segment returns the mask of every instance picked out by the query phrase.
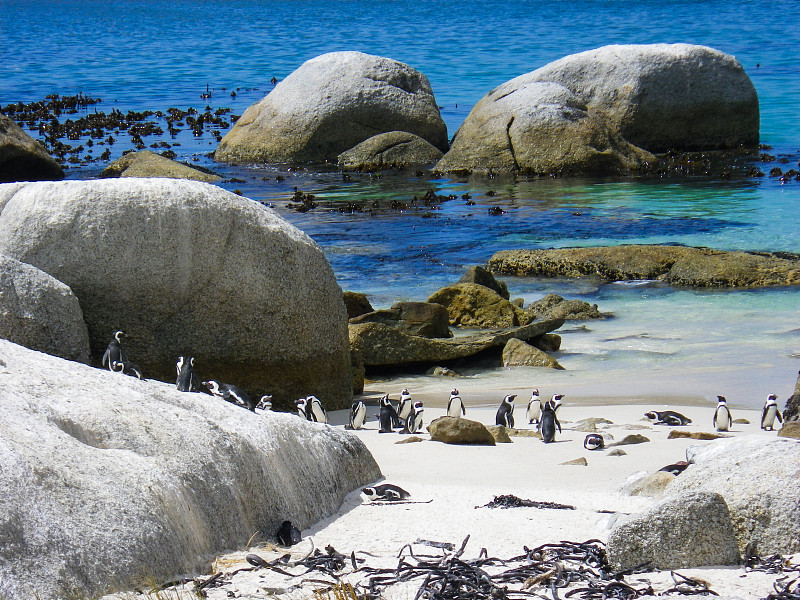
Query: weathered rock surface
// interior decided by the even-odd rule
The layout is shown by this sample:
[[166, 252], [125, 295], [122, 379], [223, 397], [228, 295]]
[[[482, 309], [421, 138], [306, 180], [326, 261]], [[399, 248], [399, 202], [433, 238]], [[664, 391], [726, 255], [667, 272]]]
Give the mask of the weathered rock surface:
[[711, 440], [729, 437], [728, 435], [708, 432], [695, 432], [676, 430], [671, 430], [667, 437], [669, 439], [676, 439], [685, 438], [701, 440]]
[[173, 385], [144, 381], [52, 357], [0, 340], [0, 404], [4, 408], [0, 426], [0, 486], [4, 495], [0, 507], [0, 595], [5, 598], [97, 597], [103, 594], [147, 585], [145, 578], [159, 583], [202, 570], [210, 559], [226, 551], [244, 548], [255, 532], [259, 541], [271, 540], [284, 518], [303, 529], [336, 511], [347, 492], [381, 478], [379, 467], [361, 441], [344, 431], [275, 412], [258, 415], [205, 394], [177, 392]]
[[78, 300], [68, 286], [35, 267], [4, 256], [0, 254], [0, 337], [34, 350], [80, 362], [89, 362], [90, 357], [88, 332]]
[[676, 477], [674, 474], [663, 471], [657, 471], [634, 481], [624, 487], [622, 492], [632, 496], [643, 496], [655, 498], [661, 498], [666, 488]]
[[491, 432], [482, 423], [463, 418], [457, 418], [445, 416], [433, 420], [428, 427], [431, 440], [451, 444], [488, 445], [493, 447], [496, 443]]
[[565, 369], [557, 361], [546, 353], [531, 345], [518, 339], [511, 339], [506, 344], [503, 350], [502, 357], [502, 364], [504, 367], [515, 366], [529, 366], [550, 368], [560, 370]]
[[494, 275], [481, 266], [474, 266], [469, 268], [465, 274], [461, 277], [457, 283], [473, 283], [487, 287], [495, 291], [504, 299], [509, 300], [510, 296], [506, 283], [495, 278]]
[[778, 437], [783, 437], [796, 439], [800, 439], [800, 421], [788, 421], [790, 422], [785, 422], [781, 428], [778, 432]]
[[575, 299], [566, 299], [559, 295], [555, 294], [549, 294], [544, 297], [530, 304], [526, 310], [531, 313], [537, 318], [562, 318], [566, 320], [578, 320], [601, 319], [606, 316], [598, 310], [598, 305]]
[[447, 132], [429, 83], [425, 76], [409, 66], [391, 59], [349, 51], [324, 54], [306, 62], [277, 85], [265, 98], [248, 108], [229, 132], [225, 135], [215, 153], [215, 160], [236, 163], [267, 162], [312, 162], [335, 161], [339, 154], [380, 133], [403, 131], [415, 134], [443, 151], [448, 148]]
[[394, 131], [373, 136], [339, 155], [337, 161], [341, 170], [374, 171], [390, 169], [405, 169], [412, 166], [433, 164], [443, 156], [442, 151], [421, 137], [405, 131]]
[[375, 311], [365, 294], [355, 292], [345, 291], [343, 294], [343, 298], [345, 305], [348, 319], [351, 319], [367, 313]]
[[424, 302], [397, 302], [389, 309], [375, 311], [350, 319], [351, 324], [365, 323], [369, 322], [376, 323], [381, 323], [397, 329], [407, 334], [429, 338], [448, 338], [453, 336], [449, 328], [449, 313], [442, 305]]
[[629, 445], [633, 445], [643, 443], [650, 442], [650, 439], [643, 435], [639, 434], [629, 434], [619, 441], [608, 445], [608, 447], [616, 446]]
[[430, 339], [406, 334], [392, 327], [378, 323], [350, 324], [349, 329], [351, 350], [359, 352], [366, 366], [397, 365], [420, 363], [429, 363], [437, 366], [443, 361], [472, 356], [493, 347], [502, 347], [512, 338], [526, 340], [556, 329], [563, 324], [563, 320], [554, 319], [529, 324], [525, 326], [471, 336], [464, 336], [447, 339]]
[[435, 167], [440, 171], [472, 171], [595, 174], [634, 170], [657, 161], [651, 153], [672, 150], [707, 150], [733, 148], [740, 145], [756, 147], [759, 137], [759, 110], [756, 90], [736, 58], [710, 48], [685, 44], [656, 44], [652, 45], [611, 45], [566, 57], [498, 86], [478, 102], [454, 137], [452, 148]]
[[795, 421], [800, 419], [800, 374], [798, 374], [793, 394], [787, 399], [783, 413], [783, 417], [785, 421]]
[[64, 179], [64, 172], [58, 164], [47, 152], [44, 147], [26, 133], [10, 118], [0, 112], [0, 183], [20, 181], [57, 180]]
[[691, 464], [668, 488], [668, 494], [678, 494], [689, 491], [707, 491], [722, 494], [729, 508], [740, 550], [742, 553], [749, 542], [756, 542], [758, 555], [767, 555], [775, 553], [790, 554], [800, 551], [800, 537], [797, 532], [800, 521], [800, 442], [792, 439], [755, 436], [744, 436], [717, 440], [687, 449], [687, 459]]
[[428, 298], [428, 302], [439, 304], [446, 308], [450, 316], [450, 324], [456, 326], [489, 328], [496, 327], [510, 327], [528, 324], [533, 321], [534, 317], [501, 296], [494, 290], [483, 285], [472, 283], [460, 283], [438, 290]]
[[236, 384], [255, 397], [271, 392], [277, 404], [287, 406], [299, 397], [315, 394], [330, 408], [350, 406], [352, 385], [346, 319], [341, 290], [326, 259], [314, 241], [262, 205], [208, 184], [184, 180], [127, 178], [107, 180], [30, 183], [16, 188], [0, 212], [0, 252], [33, 265], [68, 285], [79, 299], [88, 328], [92, 354], [98, 362], [115, 329], [127, 332], [124, 342], [131, 360], [142, 367], [146, 377], [174, 381], [177, 356], [192, 355], [199, 376]]
[[800, 256], [783, 253], [776, 254], [733, 251], [729, 252], [702, 248], [649, 245], [622, 245], [610, 247], [568, 248], [562, 249], [501, 251], [492, 256], [488, 264], [490, 271], [500, 274], [522, 276], [579, 278], [584, 277], [597, 277], [605, 281], [658, 280], [677, 286], [702, 287], [739, 287], [746, 288], [793, 285], [800, 284]]
[[598, 430], [597, 425], [613, 425], [613, 422], [607, 419], [600, 417], [588, 417], [590, 418], [582, 419], [574, 424], [571, 429], [575, 431], [588, 432], [597, 432]]
[[570, 460], [560, 463], [562, 465], [585, 466], [588, 466], [588, 460], [584, 457], [580, 457], [575, 459]]
[[137, 152], [129, 153], [112, 162], [99, 175], [106, 178], [125, 177], [145, 177], [164, 178], [187, 179], [211, 183], [222, 180], [220, 176], [199, 170], [170, 159], [149, 150], [144, 150]]
[[729, 511], [724, 499], [720, 494], [708, 492], [688, 492], [666, 498], [625, 522], [613, 528], [609, 535], [607, 550], [609, 561], [616, 569], [628, 569], [650, 560], [649, 568], [661, 570], [719, 565], [735, 565], [739, 563], [739, 553]]
[[499, 425], [489, 425], [485, 427], [491, 434], [496, 443], [513, 443], [510, 437], [509, 430], [505, 426]]

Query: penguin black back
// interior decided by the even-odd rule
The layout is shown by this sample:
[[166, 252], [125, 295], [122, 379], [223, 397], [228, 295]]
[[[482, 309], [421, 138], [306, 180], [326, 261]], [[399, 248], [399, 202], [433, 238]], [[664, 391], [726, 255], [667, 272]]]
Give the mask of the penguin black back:
[[188, 392], [198, 391], [200, 388], [200, 383], [198, 378], [194, 371], [193, 366], [194, 358], [180, 356], [177, 363], [177, 373], [176, 386], [179, 391]]
[[128, 361], [127, 356], [121, 344], [121, 337], [125, 335], [123, 331], [118, 330], [114, 334], [106, 349], [102, 358], [102, 365], [110, 370], [115, 370], [113, 363], [118, 363], [122, 364]]
[[548, 402], [544, 407], [541, 416], [540, 425], [540, 429], [544, 443], [552, 443], [555, 439], [556, 427], [560, 433], [561, 431], [561, 426], [556, 415], [556, 411], [552, 403]]
[[396, 409], [392, 406], [387, 394], [380, 399], [379, 423], [380, 423], [379, 433], [388, 433], [393, 432], [393, 427], [398, 426], [399, 424], [399, 418], [397, 414]]

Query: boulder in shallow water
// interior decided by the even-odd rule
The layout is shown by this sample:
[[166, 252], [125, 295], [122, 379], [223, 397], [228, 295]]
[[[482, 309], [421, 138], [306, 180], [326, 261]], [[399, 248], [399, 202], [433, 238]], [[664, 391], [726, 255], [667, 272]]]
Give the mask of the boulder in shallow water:
[[472, 266], [467, 271], [459, 280], [457, 283], [472, 283], [485, 286], [495, 291], [504, 299], [509, 300], [510, 296], [506, 283], [495, 278], [494, 275], [481, 266]]
[[536, 316], [536, 318], [563, 318], [566, 320], [578, 320], [601, 319], [606, 316], [598, 310], [598, 305], [575, 299], [566, 299], [559, 295], [555, 294], [549, 294], [544, 297], [528, 305], [526, 310]]
[[25, 132], [10, 118], [0, 112], [0, 183], [20, 181], [58, 180], [64, 179], [64, 172], [58, 164], [47, 152], [44, 147]]
[[129, 153], [112, 162], [99, 175], [106, 178], [121, 177], [145, 177], [187, 179], [212, 183], [222, 180], [220, 176], [197, 169], [167, 158], [150, 150], [144, 150], [137, 152]]
[[0, 340], [0, 404], [4, 408], [0, 426], [0, 489], [4, 490], [0, 510], [0, 596], [7, 598], [95, 597], [203, 571], [214, 557], [226, 551], [245, 548], [255, 533], [257, 541], [270, 541], [284, 519], [303, 529], [335, 512], [348, 492], [381, 478], [379, 468], [361, 440], [343, 430], [309, 422], [290, 414], [271, 412], [259, 415], [205, 394], [178, 392], [173, 385], [144, 381], [52, 357]]
[[343, 292], [343, 298], [345, 305], [348, 319], [354, 318], [367, 313], [373, 312], [374, 310], [366, 295], [362, 293], [347, 291]]
[[487, 328], [506, 327], [525, 325], [533, 321], [534, 317], [505, 299], [492, 289], [476, 283], [457, 283], [434, 292], [426, 301], [439, 304], [446, 308], [450, 317], [450, 324], [458, 326]]
[[394, 131], [373, 136], [339, 155], [337, 161], [340, 169], [348, 171], [376, 171], [390, 169], [404, 169], [414, 166], [433, 164], [442, 157], [443, 153], [429, 142], [414, 134], [403, 131]]
[[351, 51], [327, 53], [307, 61], [282, 81], [262, 100], [248, 108], [222, 140], [214, 155], [216, 161], [237, 163], [272, 162], [316, 162], [335, 161], [340, 154], [377, 134], [396, 131], [408, 132], [417, 135], [443, 152], [448, 146], [446, 129], [427, 78], [412, 67], [391, 59]]
[[255, 397], [273, 393], [275, 404], [287, 407], [299, 397], [315, 394], [330, 408], [344, 408], [350, 405], [352, 385], [346, 315], [341, 291], [321, 250], [310, 238], [263, 205], [208, 184], [187, 180], [127, 178], [49, 183], [8, 184], [13, 191], [0, 212], [0, 252], [33, 265], [68, 285], [78, 298], [88, 327], [92, 355], [98, 362], [115, 330], [126, 331], [125, 345], [131, 360], [141, 366], [146, 377], [174, 381], [177, 356], [192, 355], [200, 378], [234, 383]]
[[432, 338], [448, 338], [453, 337], [449, 327], [449, 315], [447, 310], [439, 304], [424, 302], [397, 302], [389, 309], [375, 311], [350, 319], [350, 324], [368, 323], [366, 322], [381, 323], [399, 330], [410, 335]]
[[556, 360], [541, 350], [523, 341], [516, 339], [511, 339], [506, 344], [503, 350], [502, 357], [502, 364], [504, 367], [517, 366], [529, 366], [550, 368], [560, 370], [565, 369]]

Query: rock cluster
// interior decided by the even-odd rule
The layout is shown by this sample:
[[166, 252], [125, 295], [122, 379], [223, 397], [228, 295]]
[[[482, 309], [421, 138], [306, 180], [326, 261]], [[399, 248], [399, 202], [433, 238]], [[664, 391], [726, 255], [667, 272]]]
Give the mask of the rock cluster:
[[405, 131], [394, 131], [373, 136], [339, 155], [337, 161], [340, 168], [345, 171], [364, 171], [369, 172], [390, 169], [406, 169], [413, 166], [433, 164], [442, 157], [443, 152], [432, 144], [419, 136]]
[[129, 153], [114, 161], [103, 170], [100, 176], [108, 178], [117, 177], [147, 177], [187, 179], [212, 183], [222, 180], [220, 176], [193, 168], [148, 150], [140, 150], [142, 151]]
[[449, 316], [447, 311], [441, 304], [426, 302], [397, 302], [389, 309], [368, 312], [350, 319], [350, 324], [369, 323], [382, 323], [409, 335], [431, 338], [449, 338], [453, 336], [449, 328]]

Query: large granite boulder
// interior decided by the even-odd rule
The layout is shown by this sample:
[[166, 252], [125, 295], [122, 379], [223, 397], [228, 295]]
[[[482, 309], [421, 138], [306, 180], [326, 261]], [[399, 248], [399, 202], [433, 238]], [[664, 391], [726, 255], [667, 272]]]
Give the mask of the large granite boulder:
[[348, 492], [382, 477], [369, 451], [357, 438], [344, 431], [276, 412], [259, 415], [205, 394], [178, 392], [173, 385], [144, 381], [52, 357], [0, 340], [0, 404], [4, 408], [0, 426], [0, 487], [3, 491], [0, 515], [0, 595], [5, 598], [87, 598], [162, 582], [206, 569], [209, 560], [226, 551], [245, 548], [251, 538], [270, 542], [284, 519], [303, 529], [335, 512]]
[[146, 177], [188, 179], [210, 183], [219, 181], [223, 179], [218, 175], [200, 170], [170, 159], [149, 150], [144, 150], [137, 152], [129, 153], [112, 162], [99, 175], [106, 178], [121, 177]]
[[519, 339], [511, 339], [506, 343], [502, 353], [502, 364], [504, 367], [517, 366], [529, 366], [550, 368], [560, 370], [565, 369], [556, 360], [543, 351]]
[[688, 492], [666, 498], [625, 522], [613, 528], [609, 535], [607, 550], [609, 562], [617, 569], [623, 570], [638, 566], [648, 561], [650, 570], [663, 570], [720, 565], [735, 565], [739, 563], [740, 557], [728, 508], [724, 499], [720, 494], [709, 492]]
[[380, 133], [402, 131], [415, 134], [444, 152], [448, 145], [446, 127], [441, 117], [430, 84], [424, 75], [407, 65], [387, 58], [349, 51], [324, 54], [306, 62], [277, 85], [265, 98], [248, 108], [222, 140], [214, 155], [217, 161], [237, 163], [270, 162], [312, 162], [335, 161], [339, 154]]
[[4, 256], [0, 254], [0, 337], [31, 349], [74, 361], [89, 362], [90, 357], [88, 332], [78, 300], [68, 286], [35, 267]]
[[580, 320], [601, 319], [606, 316], [598, 310], [598, 305], [575, 299], [566, 299], [559, 295], [555, 294], [548, 294], [525, 308], [537, 318], [562, 318], [566, 320]]
[[496, 252], [489, 261], [488, 266], [493, 273], [508, 275], [563, 278], [594, 277], [609, 281], [646, 280], [659, 280], [677, 286], [708, 287], [730, 287], [751, 288], [800, 284], [800, 256], [795, 255], [732, 251], [728, 252], [704, 248], [651, 245], [621, 245], [619, 246], [551, 249], [541, 250], [513, 250]]
[[670, 150], [712, 150], [758, 145], [759, 111], [756, 90], [736, 58], [705, 46], [682, 44], [655, 44], [651, 45], [613, 45], [571, 55], [496, 87], [479, 101], [454, 137], [452, 148], [437, 165], [437, 170], [593, 174], [632, 170], [655, 162], [654, 153]]
[[365, 294], [356, 292], [344, 291], [343, 294], [343, 298], [347, 313], [348, 319], [350, 319], [375, 311]]
[[390, 169], [405, 169], [412, 166], [433, 164], [444, 155], [441, 150], [415, 134], [403, 131], [394, 131], [373, 136], [339, 155], [337, 161], [341, 170], [374, 171]]
[[533, 316], [501, 296], [491, 288], [475, 283], [458, 283], [438, 290], [428, 298], [426, 302], [439, 304], [445, 307], [449, 313], [451, 325], [468, 327], [491, 328], [520, 326], [530, 323], [534, 320]]
[[389, 309], [375, 311], [350, 319], [351, 324], [365, 323], [369, 322], [380, 323], [390, 326], [410, 335], [432, 338], [448, 338], [453, 336], [449, 328], [449, 313], [444, 307], [438, 304], [425, 302], [397, 302]]
[[800, 374], [799, 372], [793, 393], [786, 401], [783, 413], [783, 417], [785, 421], [795, 421], [800, 420]]
[[479, 445], [495, 446], [496, 442], [494, 437], [484, 424], [479, 422], [463, 418], [445, 416], [433, 420], [427, 428], [430, 433], [430, 440], [450, 444]]
[[352, 351], [358, 352], [366, 366], [378, 366], [424, 364], [436, 366], [445, 361], [470, 357], [491, 348], [501, 349], [512, 337], [528, 341], [563, 325], [563, 320], [555, 319], [546, 321], [536, 322], [524, 326], [470, 336], [462, 336], [446, 339], [432, 339], [409, 335], [397, 329], [381, 323], [371, 323], [349, 324], [350, 343]]
[[778, 553], [791, 554], [800, 551], [800, 537], [797, 532], [800, 521], [800, 441], [788, 438], [765, 438], [761, 436], [745, 436], [716, 440], [687, 449], [687, 458], [691, 464], [668, 488], [669, 495], [692, 491], [716, 492], [723, 496], [729, 508], [740, 551], [744, 551], [749, 542], [755, 543], [759, 555]]
[[510, 295], [506, 283], [495, 278], [494, 275], [481, 266], [471, 266], [464, 274], [457, 283], [472, 283], [482, 285], [491, 289], [498, 293], [503, 299], [510, 300]]
[[64, 172], [58, 164], [47, 152], [44, 147], [26, 133], [10, 118], [0, 112], [0, 183], [20, 181], [59, 180], [64, 178]]
[[237, 384], [256, 397], [270, 392], [278, 405], [290, 406], [298, 397], [316, 394], [331, 409], [349, 406], [352, 387], [346, 316], [341, 292], [330, 267], [316, 243], [265, 206], [208, 184], [186, 180], [125, 178], [108, 180], [29, 184], [16, 188], [0, 213], [0, 252], [35, 266], [70, 286], [80, 302], [88, 328], [92, 354], [98, 361], [115, 330], [124, 330], [129, 359], [141, 366], [146, 376], [174, 382], [177, 356], [192, 355], [200, 377]]

